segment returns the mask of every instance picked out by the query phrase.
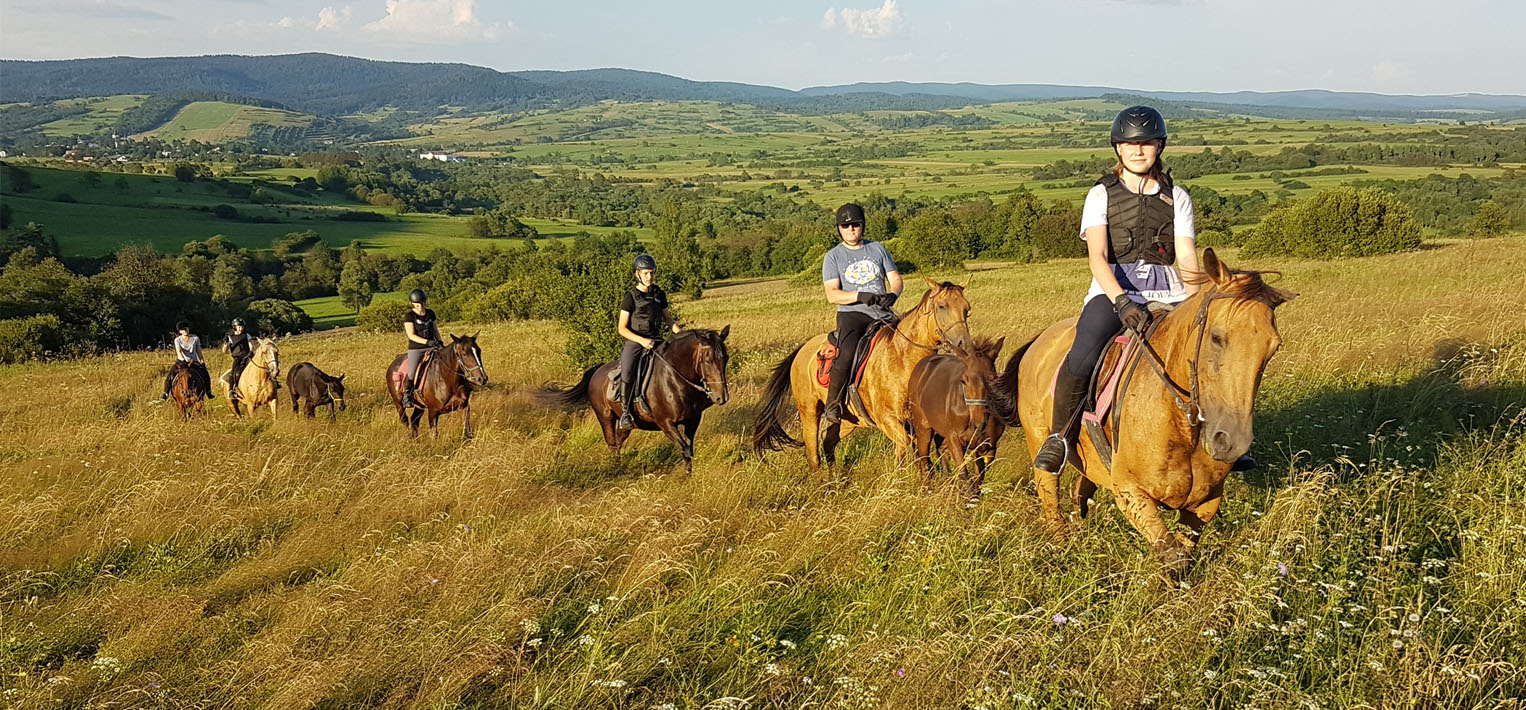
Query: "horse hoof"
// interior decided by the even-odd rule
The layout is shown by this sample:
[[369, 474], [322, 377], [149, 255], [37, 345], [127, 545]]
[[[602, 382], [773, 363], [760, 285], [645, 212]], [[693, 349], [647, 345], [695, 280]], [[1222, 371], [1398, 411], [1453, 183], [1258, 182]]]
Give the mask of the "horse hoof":
[[1161, 543], [1156, 546], [1156, 555], [1162, 567], [1163, 572], [1167, 578], [1173, 581], [1179, 581], [1184, 577], [1191, 564], [1191, 553], [1178, 544], [1168, 543]]

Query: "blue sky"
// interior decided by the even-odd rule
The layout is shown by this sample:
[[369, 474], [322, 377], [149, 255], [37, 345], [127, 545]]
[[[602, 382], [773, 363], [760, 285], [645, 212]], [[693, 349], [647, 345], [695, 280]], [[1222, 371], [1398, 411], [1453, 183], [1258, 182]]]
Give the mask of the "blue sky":
[[1081, 84], [1160, 90], [1275, 90], [1313, 88], [1400, 93], [1526, 93], [1526, 3], [1518, 0], [1278, 0], [1272, 3], [1249, 0], [864, 0], [741, 2], [723, 0], [506, 2], [488, 0], [6, 0], [0, 7], [0, 56], [16, 59], [321, 51], [377, 59], [471, 63], [503, 70], [620, 67], [656, 71], [693, 79], [738, 81], [793, 88], [860, 81], [922, 81]]

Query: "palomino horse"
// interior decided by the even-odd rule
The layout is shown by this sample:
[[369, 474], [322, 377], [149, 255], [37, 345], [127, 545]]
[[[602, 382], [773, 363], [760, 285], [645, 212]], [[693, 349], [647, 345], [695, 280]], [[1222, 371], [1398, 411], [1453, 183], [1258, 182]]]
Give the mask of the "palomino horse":
[[274, 339], [260, 338], [237, 383], [235, 399], [230, 384], [231, 370], [225, 371], [219, 379], [228, 403], [235, 414], [241, 417], [240, 404], [247, 405], [251, 414], [261, 406], [268, 404], [273, 420], [276, 414], [279, 369], [278, 350]]
[[[964, 483], [966, 495], [973, 498], [979, 495], [986, 470], [994, 459], [997, 445], [1008, 423], [987, 393], [997, 378], [994, 362], [1004, 344], [1005, 337], [993, 341], [979, 339], [968, 349], [947, 343], [953, 355], [935, 355], [922, 359], [911, 372], [907, 402], [908, 414], [915, 442], [916, 462], [923, 475], [923, 491], [931, 491], [933, 449], [941, 448], [940, 458], [948, 458]], [[1013, 410], [1005, 412], [1014, 425], [1018, 422]]]
[[[815, 336], [778, 363], [766, 385], [753, 436], [755, 453], [803, 444], [784, 431], [786, 393], [791, 393], [801, 422], [806, 457], [811, 470], [818, 470], [822, 454], [830, 467], [835, 465], [835, 446], [854, 426], [876, 426], [892, 440], [899, 460], [903, 460], [912, 445], [907, 426], [906, 396], [910, 372], [921, 359], [935, 353], [940, 344], [949, 342], [962, 347], [971, 340], [967, 324], [969, 305], [964, 296], [964, 284], [940, 283], [927, 279], [929, 289], [916, 307], [902, 315], [898, 323], [880, 331], [884, 341], [878, 344], [865, 365], [858, 392], [871, 423], [858, 418], [864, 415], [844, 405], [842, 425], [827, 427], [823, 438], [820, 418], [826, 407], [827, 388], [818, 383], [814, 373], [815, 357], [828, 335]], [[838, 357], [853, 357], [853, 353], [843, 351]]]
[[[1154, 553], [1172, 575], [1185, 571], [1202, 529], [1220, 508], [1224, 482], [1234, 461], [1248, 450], [1252, 439], [1252, 409], [1264, 368], [1281, 345], [1273, 310], [1297, 295], [1266, 284], [1261, 272], [1230, 270], [1209, 248], [1203, 255], [1202, 291], [1179, 303], [1148, 335], [1149, 346], [1135, 349], [1124, 374], [1125, 390], [1117, 401], [1119, 431], [1108, 431], [1115, 448], [1110, 471], [1084, 432], [1068, 461], [1082, 472], [1073, 492], [1077, 510], [1082, 518], [1097, 487], [1110, 489], [1121, 512], [1151, 542]], [[1049, 433], [1052, 405], [1051, 383], [1074, 339], [1075, 318], [1055, 323], [1038, 336], [1023, 356], [1008, 363], [1003, 385], [1017, 384], [1019, 409], [1030, 453], [1035, 455]], [[1034, 474], [1046, 521], [1059, 528], [1058, 475], [1035, 469]], [[1170, 532], [1159, 515], [1162, 507], [1177, 511], [1189, 534]]]
[[[685, 331], [652, 352], [653, 368], [646, 394], [647, 410], [637, 406], [633, 416], [636, 428], [662, 431], [680, 449], [688, 473], [692, 474], [694, 437], [704, 410], [713, 405], [724, 405], [728, 398], [726, 371], [729, 354], [725, 341], [729, 334], [729, 324], [720, 331], [694, 329]], [[622, 410], [614, 377], [619, 363], [605, 363], [588, 368], [577, 384], [570, 387], [545, 386], [534, 395], [537, 402], [549, 406], [589, 405], [600, 423], [607, 444], [618, 465], [620, 449], [632, 430], [615, 427]]]
[[415, 391], [415, 403], [424, 405], [406, 412], [402, 404], [405, 355], [399, 354], [386, 370], [386, 385], [403, 424], [410, 427], [410, 436], [416, 438], [420, 421], [426, 414], [432, 436], [438, 437], [436, 425], [440, 415], [461, 409], [464, 413], [464, 439], [471, 440], [473, 436], [470, 420], [470, 397], [473, 391], [487, 385], [488, 378], [482, 363], [481, 352], [474, 336], [451, 336], [452, 341], [449, 345], [436, 349], [430, 361], [420, 366], [424, 371], [422, 379]]

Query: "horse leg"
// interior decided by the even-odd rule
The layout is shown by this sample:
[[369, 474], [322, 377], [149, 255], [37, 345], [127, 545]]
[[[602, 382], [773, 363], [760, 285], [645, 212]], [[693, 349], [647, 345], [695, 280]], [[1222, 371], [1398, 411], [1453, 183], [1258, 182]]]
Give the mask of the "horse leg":
[[1044, 521], [1052, 528], [1058, 530], [1062, 528], [1063, 522], [1059, 512], [1058, 499], [1060, 473], [1053, 474], [1034, 467], [1033, 474], [1037, 493], [1043, 508]]
[[664, 420], [656, 422], [660, 428], [676, 446], [678, 446], [685, 462], [687, 473], [692, 476], [692, 442], [681, 429], [678, 423], [672, 421]]
[[837, 463], [835, 452], [842, 438], [842, 423], [826, 427], [822, 436], [821, 448], [825, 464], [829, 471], [836, 471]]
[[922, 487], [923, 493], [930, 493], [932, 489], [932, 475], [930, 461], [930, 452], [933, 435], [930, 427], [924, 426], [914, 428], [915, 462], [923, 478], [923, 483]]
[[330, 407], [330, 422], [332, 423], [337, 420], [337, 404], [331, 401], [329, 405]]
[[1098, 486], [1083, 474], [1077, 478], [1073, 491], [1075, 508], [1079, 517], [1084, 519], [1088, 513], [1090, 504]]
[[464, 429], [463, 433], [464, 441], [471, 441], [473, 438], [473, 433], [471, 425], [470, 409], [469, 402], [463, 406], [464, 424]]
[[1127, 519], [1150, 543], [1154, 553], [1170, 577], [1177, 578], [1185, 571], [1190, 561], [1189, 552], [1166, 527], [1160, 515], [1159, 502], [1136, 485], [1116, 482], [1114, 490], [1116, 503]]
[[438, 433], [437, 424], [440, 414], [434, 410], [427, 410], [427, 420], [430, 430], [432, 440], [438, 440]]
[[956, 471], [959, 479], [967, 485], [971, 475], [967, 467], [974, 464], [973, 458], [970, 454], [969, 442], [961, 436], [955, 436], [949, 440], [948, 446], [953, 465], [952, 471]]
[[[307, 419], [315, 419], [316, 406], [309, 402], [304, 409], [304, 413]], [[296, 410], [294, 406], [294, 414]]]
[[821, 465], [821, 430], [820, 413], [818, 409], [819, 403], [813, 399], [809, 405], [798, 407], [802, 431], [802, 438], [809, 470], [815, 472], [819, 470]]
[[410, 438], [416, 438], [418, 434], [419, 425], [425, 411], [418, 409], [411, 409], [408, 414], [408, 423], [410, 427]]
[[1195, 549], [1202, 532], [1207, 523], [1217, 514], [1222, 501], [1222, 495], [1215, 496], [1195, 506], [1178, 511], [1178, 520], [1190, 529], [1188, 534], [1177, 533], [1176, 537], [1189, 552]]

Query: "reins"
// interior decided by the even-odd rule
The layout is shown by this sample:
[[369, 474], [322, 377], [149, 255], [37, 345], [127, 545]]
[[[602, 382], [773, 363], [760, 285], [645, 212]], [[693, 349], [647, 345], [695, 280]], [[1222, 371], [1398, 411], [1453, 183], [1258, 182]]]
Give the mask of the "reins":
[[1141, 351], [1150, 357], [1144, 358], [1166, 386], [1176, 405], [1187, 417], [1188, 423], [1196, 440], [1199, 427], [1204, 420], [1199, 399], [1199, 364], [1204, 336], [1207, 332], [1206, 323], [1209, 305], [1215, 300], [1230, 297], [1219, 293], [1217, 284], [1204, 294], [1189, 330], [1197, 329], [1193, 355], [1189, 363], [1189, 386], [1184, 388], [1175, 382], [1166, 370], [1166, 362], [1150, 342], [1146, 332], [1134, 331], [1142, 346]]

